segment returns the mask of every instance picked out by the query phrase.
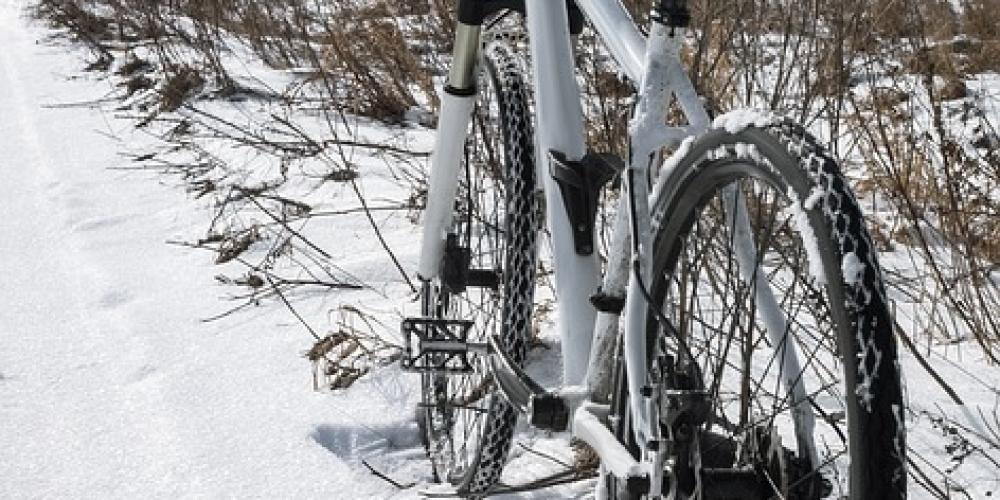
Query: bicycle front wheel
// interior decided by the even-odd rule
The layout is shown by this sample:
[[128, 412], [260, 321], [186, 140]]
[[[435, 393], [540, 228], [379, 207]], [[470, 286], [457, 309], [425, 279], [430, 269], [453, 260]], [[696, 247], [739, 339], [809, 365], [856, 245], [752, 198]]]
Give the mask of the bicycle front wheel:
[[[831, 156], [797, 124], [782, 122], [735, 131], [713, 130], [693, 143], [659, 188], [654, 214], [655, 242], [648, 339], [652, 367], [658, 359], [694, 364], [707, 392], [710, 411], [697, 430], [698, 439], [681, 460], [691, 464], [691, 471], [721, 468], [758, 470], [759, 490], [743, 492], [741, 498], [815, 498], [888, 499], [905, 498], [905, 443], [900, 378], [890, 316], [877, 257], [856, 200]], [[625, 378], [620, 375], [612, 406], [619, 413], [627, 413]], [[710, 474], [686, 486], [709, 492]], [[623, 441], [631, 434], [625, 417], [615, 430]]]
[[[520, 62], [504, 44], [497, 42], [486, 45], [477, 90], [478, 94], [465, 151], [452, 228], [440, 282], [425, 286], [423, 304], [425, 317], [472, 321], [467, 342], [483, 345], [495, 335], [511, 360], [522, 364], [531, 328], [536, 258], [537, 214], [532, 134]], [[510, 447], [516, 421], [516, 410], [499, 395], [490, 375], [486, 355], [470, 352], [467, 356], [472, 369], [464, 373], [422, 375], [422, 402], [418, 417], [436, 478], [456, 485], [461, 496], [482, 497], [499, 479]]]

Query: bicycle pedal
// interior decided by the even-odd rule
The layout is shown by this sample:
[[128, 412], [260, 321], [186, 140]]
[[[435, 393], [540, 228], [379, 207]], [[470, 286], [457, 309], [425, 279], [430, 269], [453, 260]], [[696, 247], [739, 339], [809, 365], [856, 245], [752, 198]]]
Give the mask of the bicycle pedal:
[[404, 370], [413, 372], [451, 374], [471, 373], [475, 370], [469, 358], [469, 354], [484, 355], [488, 352], [488, 344], [468, 342], [468, 335], [474, 323], [469, 320], [426, 318], [405, 318], [400, 326], [404, 341], [404, 356], [401, 363]]

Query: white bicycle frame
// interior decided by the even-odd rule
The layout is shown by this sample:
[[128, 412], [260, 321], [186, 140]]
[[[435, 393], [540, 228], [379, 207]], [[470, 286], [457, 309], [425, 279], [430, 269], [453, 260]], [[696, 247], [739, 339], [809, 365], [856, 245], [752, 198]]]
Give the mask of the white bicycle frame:
[[[660, 152], [708, 129], [710, 119], [678, 57], [685, 30], [654, 23], [647, 40], [618, 0], [576, 0], [576, 4], [599, 34], [615, 61], [640, 90], [630, 128], [631, 153], [625, 175], [627, 189], [613, 227], [612, 245], [603, 279], [596, 253], [584, 256], [576, 253], [570, 222], [558, 184], [551, 174], [551, 151], [562, 153], [567, 160], [581, 160], [586, 153], [583, 110], [576, 80], [567, 2], [553, 0], [525, 1], [535, 99], [536, 160], [547, 207], [547, 225], [551, 235], [563, 360], [563, 392], [582, 402], [572, 418], [572, 432], [596, 449], [605, 470], [619, 477], [649, 476], [651, 492], [660, 492], [666, 448], [661, 445], [658, 406], [649, 394], [647, 347], [648, 286], [651, 282], [652, 254], [651, 199], [648, 181], [651, 167], [660, 164]], [[475, 96], [444, 92], [436, 137], [418, 276], [426, 281], [438, 276], [458, 182], [460, 164]], [[620, 445], [601, 420], [608, 413], [608, 406], [592, 399], [593, 394], [607, 394], [619, 321], [618, 314], [597, 312], [589, 299], [599, 289], [612, 297], [625, 297], [623, 344], [633, 433], [643, 452], [637, 461]], [[459, 23], [453, 69], [448, 85], [472, 84], [475, 53], [467, 47], [478, 46], [479, 28]], [[667, 112], [675, 100], [686, 117], [687, 125], [667, 127]], [[751, 236], [745, 231], [735, 231], [744, 255], [755, 247]], [[798, 362], [794, 349], [786, 349], [781, 361], [796, 375]], [[797, 380], [788, 380], [796, 397], [806, 391]], [[775, 318], [769, 332], [781, 327], [783, 318]], [[764, 283], [757, 293], [774, 297]], [[738, 198], [737, 211], [745, 204]]]

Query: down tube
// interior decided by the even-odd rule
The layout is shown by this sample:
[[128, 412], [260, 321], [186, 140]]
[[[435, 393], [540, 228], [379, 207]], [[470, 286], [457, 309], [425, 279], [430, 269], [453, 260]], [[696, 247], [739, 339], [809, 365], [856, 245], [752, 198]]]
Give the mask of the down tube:
[[579, 91], [574, 75], [574, 62], [568, 24], [566, 1], [526, 1], [537, 117], [536, 154], [546, 197], [547, 221], [552, 240], [558, 310], [558, 323], [563, 349], [563, 385], [584, 385], [596, 313], [589, 299], [599, 285], [600, 271], [596, 254], [581, 256], [575, 252], [570, 222], [564, 206], [560, 189], [551, 175], [549, 150], [561, 152], [570, 160], [580, 160], [585, 154], [583, 117]]

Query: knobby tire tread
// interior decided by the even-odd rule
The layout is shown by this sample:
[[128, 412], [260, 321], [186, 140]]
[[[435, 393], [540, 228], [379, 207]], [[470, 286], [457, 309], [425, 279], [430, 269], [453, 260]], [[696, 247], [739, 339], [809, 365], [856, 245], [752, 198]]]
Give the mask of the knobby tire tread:
[[[531, 330], [531, 316], [534, 294], [538, 213], [535, 191], [535, 173], [532, 126], [530, 120], [527, 91], [522, 73], [523, 64], [507, 44], [497, 41], [485, 45], [481, 82], [478, 89], [481, 98], [496, 99], [499, 110], [499, 129], [488, 132], [501, 134], [504, 162], [505, 226], [506, 244], [501, 284], [502, 310], [499, 329], [502, 347], [515, 363], [522, 364], [526, 356], [527, 343]], [[460, 496], [476, 498], [486, 495], [499, 481], [512, 441], [517, 419], [516, 410], [493, 388], [489, 404], [472, 462], [459, 478], [451, 478]], [[436, 471], [448, 477], [450, 471]], [[471, 175], [487, 175], [482, 172], [472, 172]]]
[[[677, 231], [677, 222], [667, 218], [694, 219], [701, 208], [691, 205], [692, 191], [708, 196], [721, 190], [721, 186], [707, 187], [694, 182], [712, 169], [734, 161], [747, 163], [794, 191], [799, 203], [820, 190], [823, 195], [806, 211], [809, 223], [820, 244], [829, 297], [842, 301], [847, 323], [839, 328], [839, 348], [851, 356], [841, 356], [844, 366], [842, 375], [848, 387], [856, 388], [848, 399], [851, 499], [896, 499], [906, 497], [905, 434], [900, 373], [890, 314], [876, 249], [865, 227], [861, 210], [837, 163], [821, 144], [796, 123], [786, 120], [776, 120], [760, 128], [751, 126], [732, 134], [720, 128], [711, 130], [694, 142], [686, 154], [657, 186], [656, 202], [653, 208], [653, 229], [656, 242], [660, 241], [667, 227]], [[622, 413], [627, 408], [623, 361], [618, 359], [618, 374], [612, 406]], [[852, 252], [864, 269], [859, 279], [846, 283], [841, 269], [841, 260]], [[620, 421], [617, 435], [634, 450], [634, 442], [623, 434]], [[614, 497], [616, 481], [610, 477], [608, 484]], [[669, 261], [662, 269], [673, 269], [674, 263]], [[748, 155], [752, 148], [760, 155]]]

